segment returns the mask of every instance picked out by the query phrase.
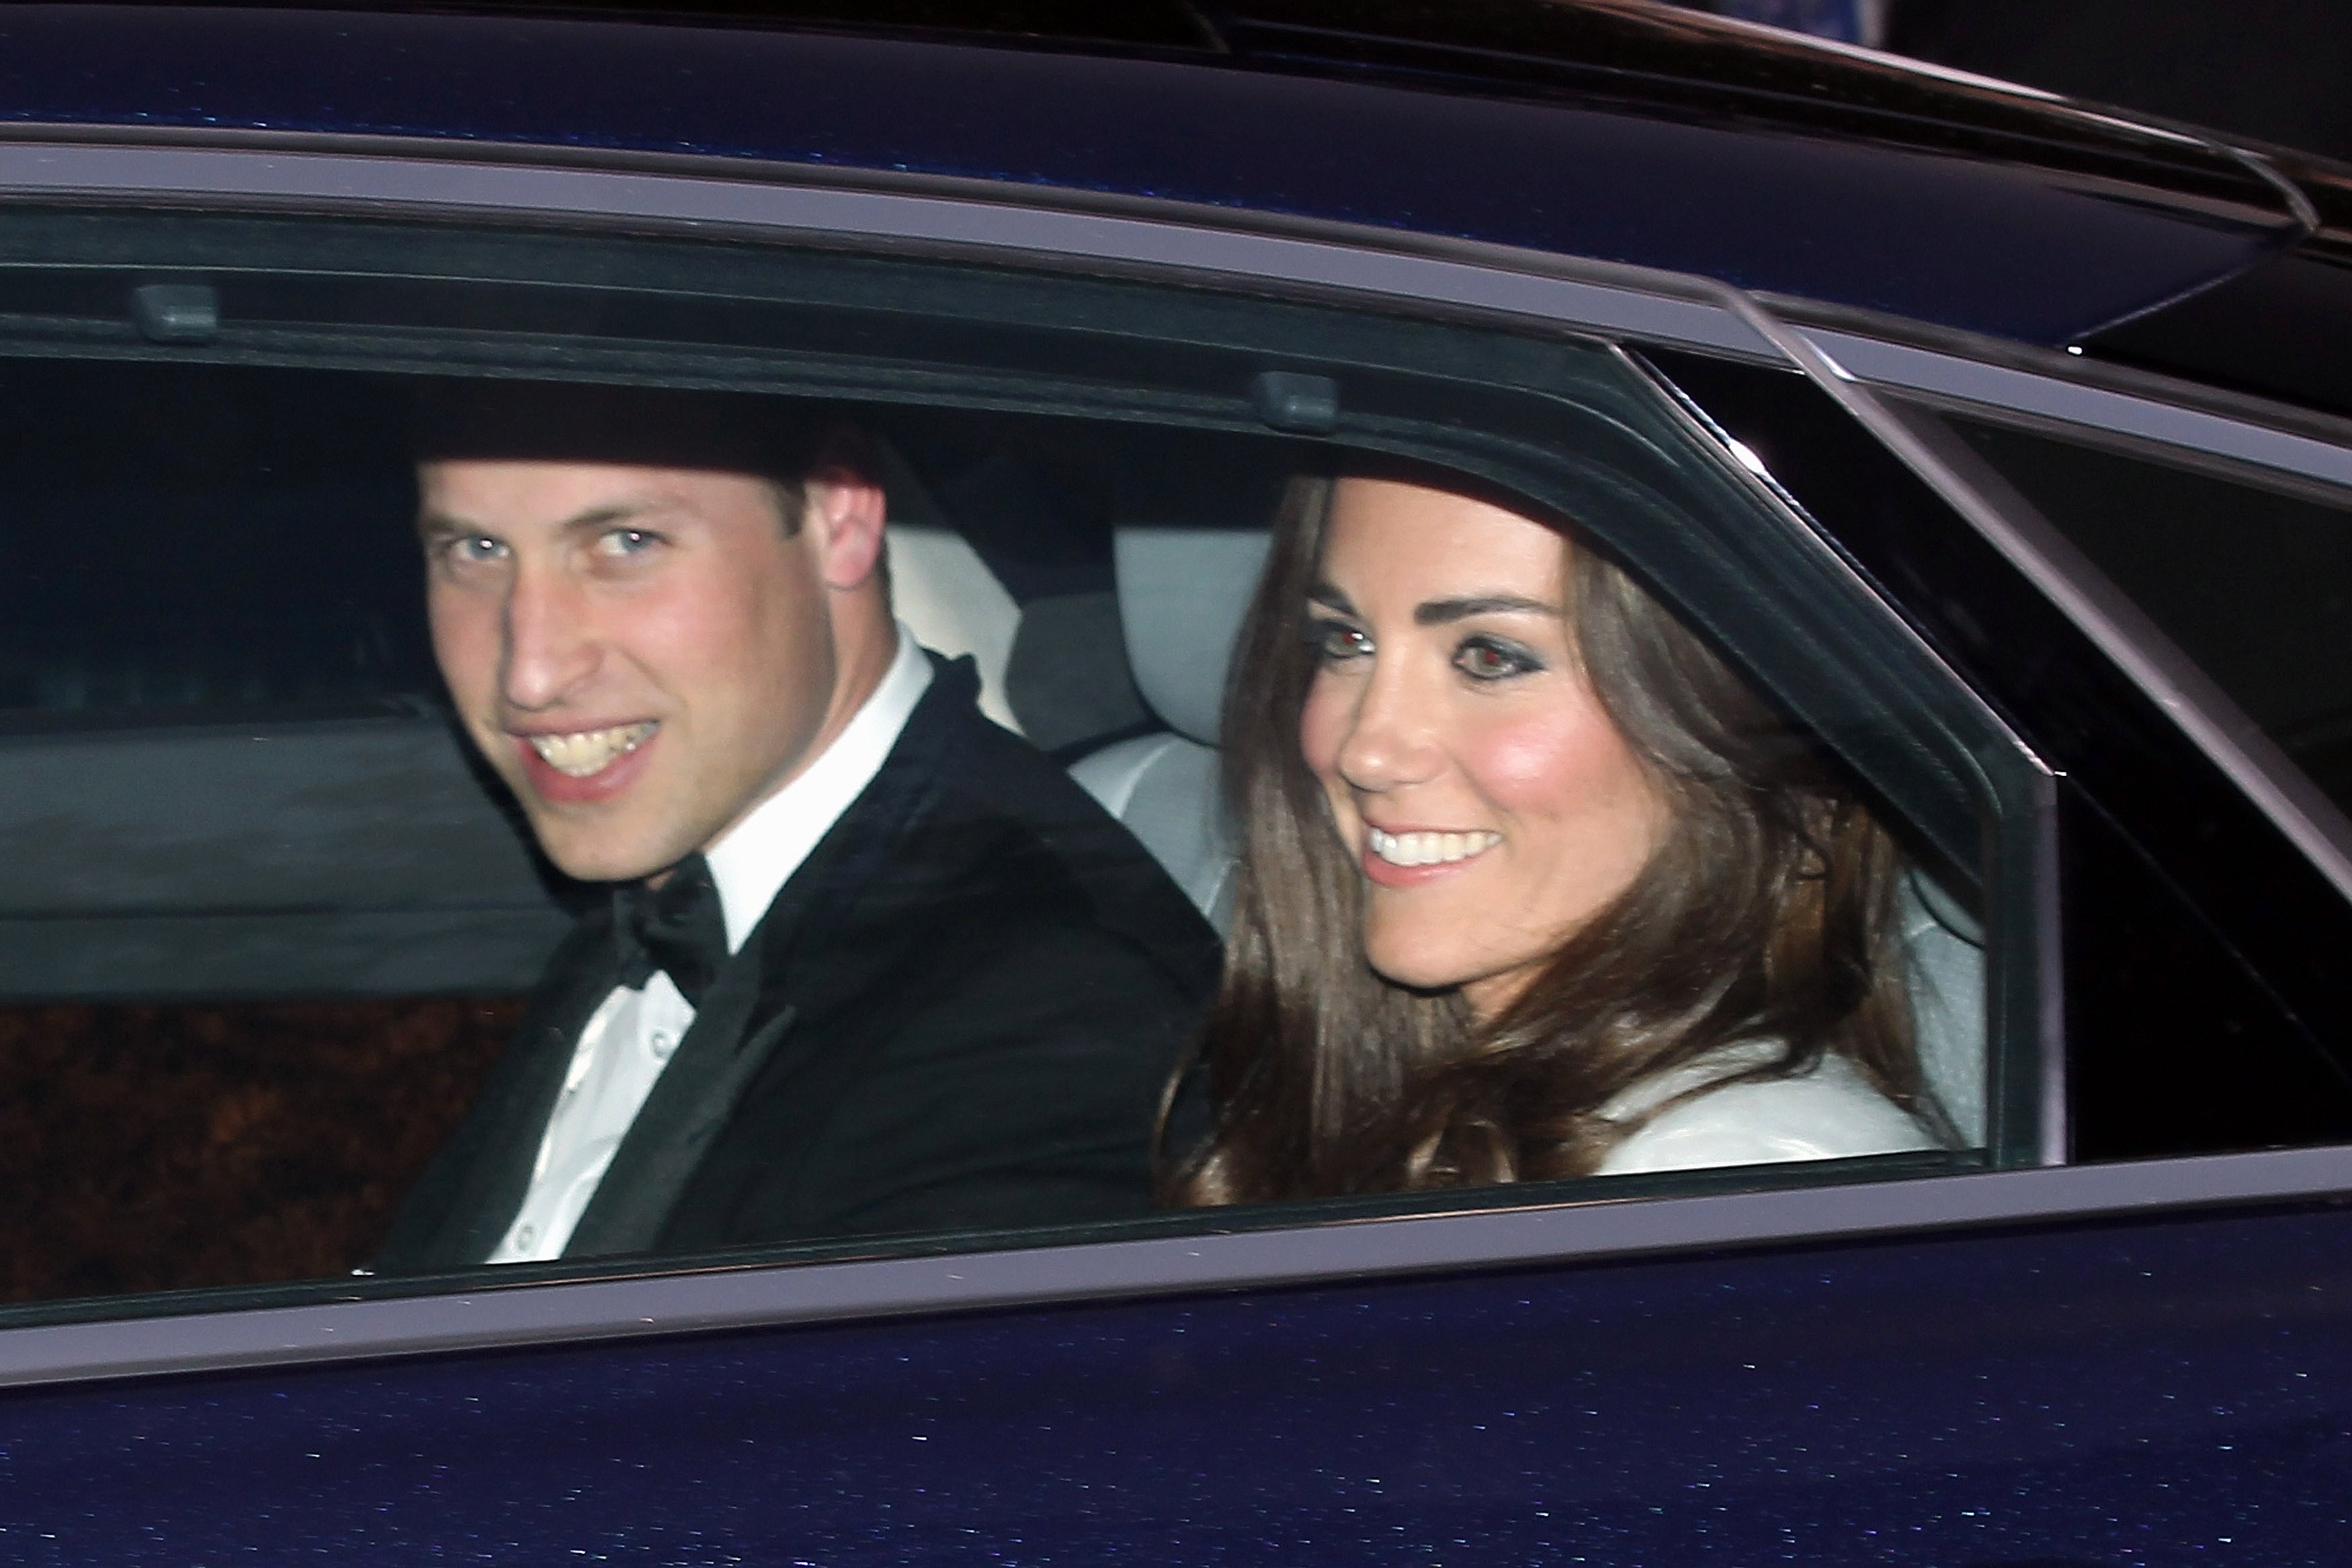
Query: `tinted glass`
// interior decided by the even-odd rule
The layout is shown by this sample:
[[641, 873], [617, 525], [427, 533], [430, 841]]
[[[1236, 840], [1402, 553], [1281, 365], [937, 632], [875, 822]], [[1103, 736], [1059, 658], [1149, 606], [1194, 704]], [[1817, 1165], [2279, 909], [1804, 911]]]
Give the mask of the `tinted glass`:
[[[2033, 1039], [1987, 1036], [1985, 919], [2021, 891], [1986, 870], [1985, 835], [2010, 832], [2008, 758], [1890, 617], [1605, 347], [1072, 277], [635, 241], [370, 230], [369, 256], [416, 255], [405, 284], [308, 267], [319, 237], [283, 223], [145, 229], [122, 219], [119, 246], [210, 244], [247, 262], [218, 292], [218, 338], [99, 360], [21, 350], [0, 361], [0, 395], [23, 439], [5, 455], [0, 516], [17, 570], [0, 597], [0, 1050], [23, 1127], [12, 1170], [56, 1203], [18, 1230], [18, 1300], [313, 1279], [348, 1291], [470, 1108], [547, 1100], [488, 1143], [523, 1181], [562, 1094], [593, 1067], [592, 1016], [652, 977], [542, 990], [539, 1025], [518, 1025], [568, 931], [593, 955], [621, 955], [612, 888], [567, 877], [533, 831], [526, 752], [560, 772], [579, 747], [491, 726], [433, 663], [415, 461], [446, 409], [588, 395], [728, 414], [762, 431], [833, 431], [884, 497], [891, 608], [921, 645], [969, 667], [989, 729], [966, 731], [939, 791], [1011, 767], [1000, 819], [818, 835], [786, 918], [854, 886], [899, 844], [1063, 859], [1014, 900], [971, 914], [973, 882], [890, 883], [892, 920], [825, 957], [826, 977], [912, 941], [921, 962], [863, 993], [794, 990], [792, 1016], [750, 1022], [709, 1169], [672, 1161], [699, 1196], [598, 1250], [506, 1274], [623, 1268], [649, 1254], [805, 1259], [1401, 1210], [1590, 1197], [1597, 1170], [1623, 1196], [1947, 1170], [2031, 1144], [1986, 1090], [1989, 1053], [2033, 1053]], [[1213, 979], [1218, 931], [1245, 921], [1249, 883], [1218, 784], [1226, 664], [1290, 495], [1331, 474], [1480, 507], [1539, 543], [1544, 570], [1472, 584], [1483, 617], [1530, 612], [1562, 637], [1571, 559], [1612, 562], [1654, 639], [1722, 666], [1716, 699], [1675, 674], [1622, 675], [1609, 700], [1664, 733], [1719, 697], [1737, 744], [1874, 832], [1862, 964], [1904, 1060], [1892, 1069], [1792, 1035], [1813, 1026], [1725, 980], [1703, 1048], [1586, 1098], [1580, 1113], [1633, 1126], [1722, 1092], [1834, 1090], [1900, 1135], [1767, 1147], [1751, 1139], [1618, 1166], [1592, 1160], [1253, 1189], [1248, 1211], [1154, 1207], [1151, 1118], [1176, 1081], [1163, 1174], [1198, 1152], [1256, 1040], [1227, 1030], [1223, 1064], [1176, 1076]], [[1089, 1152], [1023, 1129], [1081, 1100], [1068, 1069], [1110, 1036], [1064, 1017], [1072, 1005], [1144, 1006], [1132, 988], [1029, 972], [988, 946], [1108, 867], [1082, 922], [1129, 922], [1119, 953], [1193, 942], [1202, 977], [1182, 1002], [1148, 998], [1150, 1050], [1124, 1060], [1116, 1203]], [[1466, 864], [1552, 808], [1472, 820], [1508, 794], [1463, 742], [1457, 818], [1361, 820], [1362, 842], [1313, 814], [1318, 874]], [[1280, 610], [1322, 617], [1316, 647], [1287, 634], [1234, 666], [1233, 691], [1370, 669], [1344, 656], [1437, 625], [1349, 569], [1350, 612], [1302, 591]], [[0, 280], [42, 342], [113, 331], [129, 290], [68, 258]], [[1499, 690], [1534, 671], [1496, 624], [1439, 651], [1443, 680]], [[507, 521], [434, 512], [433, 593], [451, 563], [519, 560]], [[1788, 838], [1792, 894], [1849, 872], [1823, 816]], [[855, 1106], [829, 1099], [850, 1033], [907, 1071]], [[948, 1045], [902, 1040], [903, 1017], [1051, 1072], [959, 1075]], [[598, 563], [658, 551], [661, 529], [611, 527], [600, 504], [573, 515]], [[640, 747], [675, 713], [614, 709], [578, 734]], [[409, 1257], [407, 1277], [479, 1266], [512, 1213], [488, 1238]], [[889, 792], [899, 741], [851, 799], [929, 811], [938, 791]], [[971, 1169], [1016, 1171], [1034, 1202], [959, 1197]], [[558, 464], [648, 468], [636, 428], [625, 451], [571, 445]], [[938, 1144], [923, 1171], [858, 1161], [910, 1134]], [[695, 1062], [694, 1008], [651, 1053]], [[703, 1223], [789, 1183], [752, 1226]], [[1328, 949], [1356, 980], [1367, 970], [1352, 927]], [[1296, 712], [1276, 724], [1276, 751], [1306, 759]], [[1340, 770], [1325, 767], [1314, 812], [1342, 810]], [[1535, 960], [1585, 916], [1548, 916]], [[1508, 1098], [1514, 1122], [1571, 1072]], [[782, 1120], [730, 1144], [756, 1102]], [[530, 618], [492, 596], [497, 636]], [[1583, 679], [1563, 643], [1548, 677]], [[801, 538], [762, 510], [759, 540]], [[940, 692], [965, 676], [918, 658]], [[656, 1066], [651, 1085], [705, 1080]]]
[[1979, 421], [1955, 418], [1953, 427], [2105, 574], [2341, 807], [2352, 811], [2352, 506]]
[[[1992, 702], [2057, 775], [2054, 834], [2063, 986], [2058, 996], [2010, 991], [2007, 1005], [2064, 1009], [2063, 1079], [2011, 1080], [2012, 1090], [2064, 1101], [2064, 1147], [2070, 1158], [2139, 1157], [2333, 1141], [2352, 1113], [2352, 1081], [2338, 1046], [2347, 1037], [2340, 969], [2352, 925], [2343, 897], [2153, 697], [2114, 664], [2044, 591], [1836, 400], [1795, 374], [1680, 354], [1656, 354], [1662, 369], [1755, 454], [1877, 581], [1887, 584], [1942, 653]], [[1944, 455], [1988, 489], [2002, 481], [1955, 441]]]
[[0, 1284], [0, 1301], [28, 1302], [194, 1287], [259, 1284], [342, 1275], [376, 1248], [404, 1193], [458, 1121], [519, 1019], [513, 1000], [420, 999], [0, 1007], [0, 1183], [39, 1198], [14, 1206]]
[[422, 701], [437, 687], [422, 634], [422, 605], [408, 537], [413, 483], [398, 451], [401, 406], [380, 388], [343, 378], [15, 359], [0, 362], [0, 413], [12, 435], [0, 458], [0, 543], [10, 567], [0, 585], [0, 727], [34, 719], [84, 723], [247, 716], [287, 710], [365, 712]]

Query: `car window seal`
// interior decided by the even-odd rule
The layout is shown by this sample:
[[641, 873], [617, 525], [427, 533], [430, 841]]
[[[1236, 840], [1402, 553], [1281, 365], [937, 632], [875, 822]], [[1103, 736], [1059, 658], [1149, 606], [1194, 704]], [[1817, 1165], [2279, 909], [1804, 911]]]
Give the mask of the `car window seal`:
[[2352, 1148], [2334, 1147], [1921, 1177], [1906, 1181], [1486, 1212], [808, 1266], [680, 1270], [289, 1307], [67, 1322], [0, 1331], [0, 1387], [37, 1385], [1005, 1309], [1061, 1302], [1194, 1295], [1533, 1267], [1594, 1266], [1658, 1255], [1969, 1233], [1995, 1228], [2117, 1220], [2200, 1207], [2270, 1207], [2337, 1202], [2352, 1186]]
[[[730, 225], [762, 234], [962, 247], [1012, 260], [1068, 257], [1244, 279], [1260, 287], [1289, 280], [1420, 305], [1448, 301], [1542, 320], [1576, 318], [1608, 330], [1769, 358], [1774, 350], [1722, 305], [1720, 286], [1640, 267], [1571, 262], [1494, 246], [1417, 240], [1388, 231], [1332, 225], [1330, 236], [1274, 232], [1236, 214], [1172, 204], [1166, 218], [1108, 216], [1086, 204], [908, 194], [876, 183], [698, 177], [587, 168], [182, 146], [159, 142], [18, 142], [0, 138], [0, 190], [27, 201], [163, 200], [176, 205], [268, 204], [291, 211], [401, 212], [585, 224]], [[1455, 259], [1474, 248], [1483, 259]]]

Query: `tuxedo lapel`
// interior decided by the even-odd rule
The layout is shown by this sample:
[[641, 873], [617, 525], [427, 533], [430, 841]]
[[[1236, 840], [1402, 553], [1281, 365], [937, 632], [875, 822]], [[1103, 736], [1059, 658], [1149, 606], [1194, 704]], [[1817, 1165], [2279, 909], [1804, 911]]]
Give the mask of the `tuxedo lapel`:
[[722, 967], [694, 1022], [625, 1134], [564, 1251], [571, 1258], [648, 1250], [655, 1246], [680, 1196], [755, 1078], [792, 1049], [795, 1023], [831, 998], [856, 990], [865, 965], [831, 940], [852, 922], [854, 908], [906, 837], [961, 733], [959, 723], [972, 705], [976, 680], [968, 659], [940, 667], [880, 771], [777, 895], [739, 953]]
[[684, 1184], [758, 1065], [767, 1045], [791, 1025], [788, 1010], [756, 1030], [751, 1027], [761, 989], [757, 953], [751, 944], [721, 967], [688, 1031], [630, 1125], [565, 1248], [565, 1256], [581, 1257], [643, 1250], [650, 1246]]

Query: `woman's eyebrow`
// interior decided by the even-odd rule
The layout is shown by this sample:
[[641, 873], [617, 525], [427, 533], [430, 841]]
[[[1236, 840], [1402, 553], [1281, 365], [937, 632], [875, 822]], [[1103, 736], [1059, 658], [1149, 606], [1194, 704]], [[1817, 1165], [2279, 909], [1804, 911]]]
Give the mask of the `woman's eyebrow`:
[[1414, 623], [1423, 626], [1436, 625], [1489, 613], [1535, 613], [1557, 618], [1563, 613], [1560, 606], [1516, 595], [1496, 594], [1430, 601], [1422, 603], [1414, 610]]
[[1354, 615], [1358, 613], [1349, 599], [1335, 586], [1326, 581], [1318, 581], [1307, 590], [1307, 596], [1309, 601], [1341, 614]]

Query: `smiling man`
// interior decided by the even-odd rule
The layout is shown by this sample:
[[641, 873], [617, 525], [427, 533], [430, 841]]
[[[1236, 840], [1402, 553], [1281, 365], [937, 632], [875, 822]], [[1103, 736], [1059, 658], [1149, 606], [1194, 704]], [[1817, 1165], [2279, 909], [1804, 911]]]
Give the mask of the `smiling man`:
[[1162, 1082], [1215, 975], [1215, 938], [1153, 862], [1048, 759], [979, 715], [971, 664], [930, 656], [891, 615], [885, 557], [886, 499], [863, 440], [751, 399], [639, 391], [507, 387], [442, 392], [425, 402], [418, 486], [434, 646], [460, 720], [562, 873], [611, 887], [557, 952], [520, 1031], [465, 1124], [412, 1193], [377, 1267], [398, 1270], [1116, 1218], [1149, 1207], [1150, 1139]]

